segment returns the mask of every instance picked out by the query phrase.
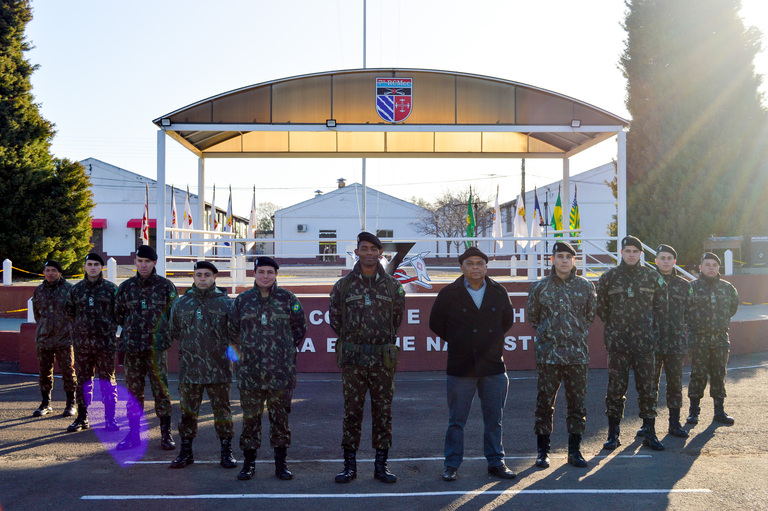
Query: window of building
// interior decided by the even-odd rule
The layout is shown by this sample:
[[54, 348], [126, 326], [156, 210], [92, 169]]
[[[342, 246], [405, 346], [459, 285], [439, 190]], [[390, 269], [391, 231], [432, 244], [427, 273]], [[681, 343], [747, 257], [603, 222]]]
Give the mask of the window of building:
[[[320, 241], [319, 246], [320, 261], [331, 261], [335, 260], [337, 252], [337, 245], [336, 241]], [[328, 239], [329, 240], [337, 238], [336, 230], [319, 230], [319, 238], [322, 240]]]
[[392, 238], [394, 237], [393, 230], [391, 229], [378, 229], [376, 232], [376, 236], [380, 238]]
[[[156, 249], [157, 249], [156, 234], [156, 228], [149, 227], [149, 245]], [[136, 228], [138, 229], [134, 229], [135, 233], [135, 244], [136, 250], [142, 244], [141, 237], [141, 228]]]

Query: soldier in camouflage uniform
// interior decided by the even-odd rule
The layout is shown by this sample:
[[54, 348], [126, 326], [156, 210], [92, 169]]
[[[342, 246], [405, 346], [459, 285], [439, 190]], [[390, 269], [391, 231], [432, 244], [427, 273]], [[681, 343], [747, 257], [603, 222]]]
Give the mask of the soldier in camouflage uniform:
[[714, 400], [714, 421], [731, 426], [736, 421], [724, 411], [724, 401], [726, 394], [724, 381], [730, 348], [728, 332], [731, 318], [736, 314], [739, 303], [739, 296], [734, 286], [719, 277], [720, 259], [714, 253], [705, 253], [701, 260], [701, 276], [692, 282], [692, 292], [691, 307], [687, 320], [691, 366], [691, 373], [688, 394], [690, 401], [690, 415], [686, 421], [691, 424], [697, 424], [700, 411], [700, 401], [703, 396], [709, 377], [710, 395]]
[[[682, 378], [687, 342], [685, 322], [687, 310], [692, 291], [689, 282], [677, 274], [675, 267], [677, 254], [674, 248], [669, 245], [662, 244], [657, 248], [656, 265], [666, 284], [667, 290], [667, 309], [660, 315], [655, 318], [658, 337], [655, 353], [655, 371], [653, 392], [657, 397], [662, 368], [666, 377], [666, 400], [669, 411], [669, 434], [678, 437], [685, 438], [689, 436], [680, 423], [680, 410], [682, 406]], [[645, 436], [642, 427], [638, 432], [638, 436]]]
[[158, 333], [162, 317], [169, 313], [171, 304], [177, 297], [177, 291], [173, 283], [157, 274], [155, 267], [158, 258], [155, 250], [148, 245], [142, 245], [137, 250], [135, 260], [137, 275], [123, 282], [118, 289], [115, 305], [115, 314], [117, 322], [122, 328], [118, 349], [124, 354], [124, 367], [126, 386], [136, 401], [128, 401], [127, 410], [130, 432], [116, 447], [120, 451], [140, 446], [140, 422], [144, 407], [145, 378], [148, 376], [155, 403], [155, 411], [160, 420], [161, 430], [161, 449], [173, 450], [175, 446], [170, 427], [172, 409], [167, 380], [167, 350], [171, 344], [170, 339]]
[[65, 305], [65, 311], [72, 324], [71, 328], [74, 345], [75, 365], [78, 383], [77, 393], [78, 415], [74, 422], [67, 428], [70, 433], [90, 428], [87, 410], [93, 398], [93, 381], [94, 373], [98, 375], [101, 397], [105, 411], [105, 422], [104, 429], [108, 431], [118, 431], [119, 427], [115, 420], [115, 409], [117, 401], [117, 390], [115, 376], [116, 333], [117, 327], [114, 317], [114, 307], [117, 288], [115, 284], [104, 279], [102, 273], [104, 262], [98, 254], [90, 253], [86, 256], [84, 265], [85, 277], [73, 286]]
[[63, 416], [73, 416], [75, 412], [75, 393], [77, 385], [73, 363], [73, 352], [69, 321], [64, 311], [64, 307], [69, 292], [72, 286], [62, 276], [62, 267], [57, 261], [49, 260], [44, 264], [44, 282], [35, 289], [32, 299], [34, 316], [37, 324], [35, 340], [39, 367], [39, 383], [42, 399], [40, 406], [32, 414], [36, 417], [43, 416], [52, 412], [50, 402], [53, 385], [53, 373], [55, 360], [60, 364], [67, 400]]
[[296, 367], [297, 350], [304, 338], [306, 331], [306, 321], [302, 307], [295, 295], [286, 289], [277, 286], [276, 280], [279, 266], [274, 259], [260, 255], [255, 261], [255, 286], [236, 297], [234, 304], [234, 312], [238, 327], [237, 346], [239, 350], [238, 381], [243, 412], [243, 428], [240, 440], [240, 447], [244, 453], [244, 465], [237, 477], [241, 480], [251, 479], [255, 474], [255, 462], [257, 451], [261, 446], [261, 420], [266, 402], [270, 425], [270, 445], [274, 450], [275, 476], [284, 481], [294, 478], [286, 463], [287, 449], [290, 445], [291, 437], [288, 419], [291, 408], [292, 394], [297, 382]]
[[386, 273], [380, 262], [382, 245], [377, 236], [367, 232], [358, 234], [355, 252], [359, 259], [350, 273], [335, 283], [330, 295], [330, 325], [338, 337], [336, 348], [342, 375], [345, 414], [343, 424], [342, 447], [344, 451], [344, 470], [334, 478], [337, 483], [349, 483], [357, 476], [356, 453], [359, 448], [366, 393], [370, 391], [372, 424], [372, 446], [376, 451], [373, 477], [385, 483], [393, 483], [398, 480], [387, 467], [388, 451], [392, 444], [391, 407], [394, 394], [394, 377], [397, 358], [396, 334], [402, 320], [405, 304], [403, 288], [398, 281]]
[[638, 403], [645, 433], [643, 445], [655, 450], [663, 450], [664, 446], [659, 441], [655, 432], [655, 423], [657, 395], [653, 393], [655, 369], [654, 344], [654, 318], [666, 310], [666, 285], [663, 278], [655, 271], [641, 265], [642, 243], [635, 236], [626, 236], [621, 243], [622, 260], [618, 266], [607, 271], [600, 277], [597, 287], [597, 314], [604, 323], [604, 338], [608, 356], [609, 375], [606, 398], [606, 413], [609, 424], [608, 438], [602, 448], [612, 450], [619, 446], [620, 421], [623, 417], [630, 368], [634, 371], [635, 384], [638, 395]]
[[596, 302], [594, 285], [585, 278], [578, 276], [574, 260], [577, 252], [568, 242], [556, 242], [553, 248], [553, 269], [548, 277], [532, 285], [527, 299], [527, 313], [532, 326], [537, 330], [535, 353], [538, 381], [534, 431], [537, 436], [538, 457], [535, 466], [549, 468], [550, 437], [553, 427], [553, 415], [556, 396], [562, 382], [564, 382], [567, 405], [568, 453], [568, 463], [578, 467], [586, 467], [587, 463], [580, 452], [580, 443], [586, 424], [586, 402], [589, 356], [588, 340], [590, 327], [595, 317]]
[[216, 434], [220, 441], [221, 465], [225, 468], [235, 468], [237, 463], [232, 454], [232, 439], [235, 433], [230, 405], [230, 392], [232, 380], [232, 363], [228, 356], [228, 349], [236, 339], [237, 326], [232, 307], [232, 300], [227, 294], [216, 287], [217, 268], [211, 262], [201, 261], [194, 264], [192, 287], [186, 293], [173, 303], [167, 325], [167, 335], [173, 340], [179, 340], [179, 388], [181, 415], [179, 430], [181, 441], [180, 455], [170, 464], [171, 468], [182, 468], [194, 462], [192, 443], [196, 436], [199, 411], [203, 396], [203, 390], [207, 392], [213, 412]]

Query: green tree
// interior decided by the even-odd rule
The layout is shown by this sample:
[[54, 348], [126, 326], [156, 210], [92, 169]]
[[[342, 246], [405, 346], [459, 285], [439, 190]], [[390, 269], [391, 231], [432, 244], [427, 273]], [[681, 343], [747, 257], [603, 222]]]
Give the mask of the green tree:
[[31, 91], [30, 75], [37, 68], [24, 59], [24, 52], [31, 48], [24, 37], [25, 27], [32, 17], [29, 0], [8, 0], [0, 3], [0, 198], [0, 260], [11, 259], [16, 267], [39, 273], [43, 261], [49, 258], [59, 260], [65, 270], [79, 266], [90, 247], [90, 214], [93, 204], [88, 180], [83, 167], [74, 161], [54, 158], [50, 152], [50, 144], [55, 133], [53, 124], [42, 118]]
[[760, 48], [760, 32], [753, 27], [746, 28], [739, 16], [740, 0], [628, 0], [624, 26], [628, 39], [619, 63], [628, 82], [626, 105], [633, 120], [627, 137], [628, 209], [628, 233], [636, 235], [650, 245], [665, 242], [676, 245], [681, 263], [696, 261], [702, 249], [702, 242], [708, 235], [729, 236], [768, 232], [768, 202], [764, 198], [768, 177], [768, 119], [759, 90], [763, 77], [755, 74], [753, 61]]

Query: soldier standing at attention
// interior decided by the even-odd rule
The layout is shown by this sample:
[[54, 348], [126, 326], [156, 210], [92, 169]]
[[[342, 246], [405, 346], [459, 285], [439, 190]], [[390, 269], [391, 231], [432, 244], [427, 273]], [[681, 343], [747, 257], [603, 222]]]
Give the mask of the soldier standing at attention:
[[77, 386], [73, 364], [73, 351], [69, 320], [63, 310], [69, 292], [72, 287], [62, 276], [62, 267], [57, 261], [49, 260], [44, 264], [44, 282], [35, 289], [32, 300], [35, 320], [37, 324], [35, 340], [39, 365], [39, 382], [42, 398], [39, 408], [32, 413], [34, 417], [44, 416], [52, 412], [50, 402], [53, 385], [54, 362], [57, 361], [61, 370], [67, 399], [65, 409], [61, 416], [75, 416], [75, 394]]
[[527, 300], [528, 319], [537, 331], [535, 354], [538, 379], [534, 430], [537, 437], [538, 456], [535, 465], [542, 468], [549, 468], [550, 437], [553, 427], [553, 415], [556, 396], [562, 380], [564, 383], [567, 406], [568, 452], [568, 463], [578, 467], [586, 467], [587, 463], [580, 452], [581, 439], [586, 427], [586, 402], [589, 356], [588, 340], [590, 327], [595, 317], [596, 302], [594, 285], [585, 278], [578, 276], [574, 259], [577, 251], [568, 243], [560, 241], [553, 245], [553, 267], [549, 276], [532, 285]]
[[662, 277], [655, 271], [641, 265], [642, 242], [634, 236], [627, 236], [621, 240], [621, 261], [619, 265], [605, 272], [599, 279], [597, 287], [597, 314], [604, 323], [604, 339], [608, 355], [608, 366], [609, 374], [606, 398], [606, 413], [609, 425], [608, 437], [602, 448], [612, 450], [619, 446], [620, 423], [623, 415], [630, 370], [634, 371], [635, 384], [638, 395], [639, 414], [643, 421], [644, 436], [643, 445], [655, 450], [663, 450], [664, 446], [659, 441], [655, 432], [655, 424], [657, 396], [653, 393], [655, 368], [654, 345], [654, 317], [659, 317], [666, 309], [666, 286]]
[[[669, 245], [662, 244], [657, 247], [656, 265], [667, 286], [667, 309], [660, 315], [656, 317], [659, 338], [655, 349], [655, 371], [653, 393], [658, 396], [659, 384], [663, 367], [666, 378], [666, 400], [669, 411], [669, 434], [678, 437], [685, 438], [689, 436], [680, 423], [680, 410], [682, 406], [682, 378], [687, 342], [685, 321], [692, 291], [689, 282], [677, 274], [675, 267], [677, 254], [674, 248]], [[644, 428], [638, 430], [638, 436], [645, 436]]]
[[270, 444], [274, 450], [275, 476], [282, 480], [291, 480], [293, 476], [286, 463], [287, 449], [292, 441], [288, 418], [291, 408], [292, 395], [297, 382], [296, 365], [297, 350], [304, 338], [306, 331], [306, 319], [299, 300], [288, 290], [277, 286], [276, 280], [279, 266], [275, 260], [266, 256], [259, 256], [255, 261], [255, 286], [237, 296], [234, 302], [234, 312], [239, 331], [237, 342], [239, 350], [238, 381], [243, 412], [243, 428], [240, 440], [240, 447], [244, 453], [244, 465], [237, 478], [241, 480], [248, 480], [254, 477], [257, 452], [261, 445], [261, 420], [266, 402], [270, 425]]
[[194, 264], [192, 287], [172, 305], [167, 330], [171, 340], [178, 340], [179, 352], [179, 388], [181, 415], [179, 426], [181, 448], [178, 457], [171, 463], [170, 468], [182, 468], [194, 462], [192, 444], [197, 432], [198, 417], [204, 389], [206, 391], [212, 407], [216, 434], [220, 441], [221, 466], [225, 468], [235, 468], [237, 463], [232, 454], [232, 439], [235, 434], [230, 404], [230, 392], [232, 381], [232, 364], [226, 352], [236, 338], [237, 328], [232, 306], [232, 299], [223, 291], [216, 287], [217, 268], [210, 262], [200, 261]]
[[726, 394], [724, 381], [730, 348], [728, 332], [731, 318], [736, 314], [739, 303], [738, 293], [733, 285], [721, 279], [719, 274], [720, 260], [714, 253], [707, 252], [701, 257], [701, 276], [692, 282], [692, 306], [687, 318], [690, 340], [691, 373], [688, 394], [690, 401], [690, 415], [686, 421], [690, 424], [697, 424], [700, 411], [700, 401], [703, 396], [709, 377], [710, 395], [714, 400], [714, 421], [731, 426], [736, 421], [724, 411], [724, 401]]
[[121, 451], [140, 446], [140, 421], [143, 414], [145, 379], [148, 376], [155, 403], [155, 411], [160, 420], [161, 430], [161, 449], [173, 450], [175, 445], [170, 428], [172, 410], [167, 380], [167, 350], [170, 346], [170, 338], [157, 335], [163, 315], [169, 314], [171, 303], [178, 297], [174, 283], [158, 275], [155, 268], [158, 256], [150, 245], [142, 245], [137, 249], [135, 260], [137, 275], [123, 282], [118, 288], [115, 305], [116, 322], [123, 327], [118, 348], [124, 355], [124, 367], [126, 386], [136, 401], [129, 400], [127, 407], [129, 434], [115, 447]]
[[394, 392], [394, 376], [397, 363], [398, 348], [395, 343], [397, 331], [402, 321], [405, 305], [404, 292], [400, 283], [386, 272], [380, 263], [382, 244], [378, 237], [368, 232], [358, 234], [355, 252], [359, 259], [350, 273], [335, 283], [330, 295], [330, 325], [338, 337], [336, 348], [338, 363], [341, 368], [345, 411], [343, 426], [342, 447], [344, 451], [344, 469], [335, 478], [336, 483], [349, 483], [357, 477], [356, 455], [361, 439], [361, 431], [366, 393], [370, 391], [372, 424], [372, 446], [375, 450], [374, 477], [383, 483], [396, 483], [397, 477], [388, 470], [388, 451], [392, 445], [391, 409]]
[[105, 422], [104, 429], [108, 431], [118, 431], [119, 427], [115, 420], [115, 410], [117, 402], [117, 389], [115, 377], [115, 357], [117, 346], [116, 332], [117, 326], [114, 317], [115, 296], [117, 291], [117, 285], [103, 278], [102, 272], [104, 261], [98, 254], [90, 253], [85, 258], [84, 267], [85, 277], [79, 282], [75, 284], [69, 294], [65, 307], [65, 312], [72, 323], [71, 327], [78, 384], [76, 396], [78, 408], [78, 414], [74, 422], [66, 429], [71, 433], [90, 428], [87, 408], [92, 403], [94, 374], [98, 375], [101, 397], [104, 407]]
[[508, 391], [508, 380], [504, 359], [504, 336], [514, 323], [513, 309], [506, 288], [486, 276], [488, 256], [475, 247], [469, 247], [458, 259], [463, 275], [440, 291], [433, 304], [429, 322], [429, 328], [447, 343], [447, 397], [449, 412], [449, 424], [446, 432], [444, 448], [445, 466], [442, 478], [446, 481], [455, 481], [458, 476], [458, 469], [463, 460], [464, 430], [476, 392], [480, 398], [484, 424], [484, 453], [488, 464], [487, 473], [503, 479], [513, 479], [517, 475], [505, 466], [502, 438], [502, 418]]

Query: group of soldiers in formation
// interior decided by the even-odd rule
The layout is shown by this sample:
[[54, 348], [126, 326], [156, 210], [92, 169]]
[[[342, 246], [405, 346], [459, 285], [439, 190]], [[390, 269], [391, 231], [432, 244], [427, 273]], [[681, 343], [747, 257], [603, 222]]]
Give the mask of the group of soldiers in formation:
[[[50, 415], [54, 361], [60, 363], [67, 400], [63, 416], [77, 416], [67, 430], [73, 432], [89, 429], [88, 408], [92, 400], [94, 374], [99, 376], [106, 431], [120, 431], [116, 418], [115, 356], [123, 363], [129, 397], [127, 404], [128, 433], [115, 449], [128, 450], [139, 447], [145, 381], [148, 377], [161, 430], [161, 449], [174, 450], [176, 445], [171, 432], [171, 401], [168, 389], [167, 351], [176, 340], [179, 348], [180, 451], [169, 467], [182, 468], [194, 463], [193, 446], [204, 389], [211, 403], [223, 468], [238, 467], [233, 452], [234, 425], [229, 402], [235, 361], [244, 421], [239, 443], [244, 459], [239, 480], [253, 479], [264, 410], [268, 409], [276, 478], [293, 479], [285, 458], [292, 439], [288, 421], [295, 386], [297, 350], [306, 332], [306, 317], [297, 296], [276, 284], [279, 266], [271, 257], [260, 256], [254, 261], [255, 285], [232, 300], [216, 283], [217, 267], [206, 260], [194, 263], [192, 287], [180, 298], [173, 283], [156, 273], [157, 253], [144, 244], [136, 251], [136, 275], [117, 286], [102, 277], [104, 262], [95, 252], [86, 255], [83, 280], [73, 285], [64, 280], [60, 263], [48, 260], [44, 267], [44, 283], [36, 288], [33, 298], [42, 401], [34, 416]], [[600, 276], [597, 287], [576, 273], [575, 250], [567, 241], [554, 243], [551, 275], [532, 285], [527, 302], [528, 316], [537, 333], [535, 356], [538, 377], [534, 432], [537, 436], [537, 467], [548, 468], [555, 396], [563, 382], [567, 404], [568, 464], [587, 467], [579, 448], [586, 423], [586, 397], [589, 356], [588, 330], [596, 314], [604, 321], [609, 373], [606, 403], [609, 430], [604, 449], [618, 448], [629, 370], [634, 370], [645, 447], [663, 451], [655, 429], [656, 407], [661, 369], [666, 373], [670, 435], [687, 437], [680, 423], [683, 360], [687, 349], [691, 359], [689, 424], [696, 424], [708, 379], [715, 409], [714, 420], [728, 425], [735, 421], [724, 412], [724, 379], [729, 353], [728, 327], [740, 301], [734, 287], [719, 277], [720, 259], [713, 253], [702, 255], [700, 277], [690, 283], [675, 273], [676, 251], [667, 244], [657, 248], [657, 272], [641, 265], [642, 243], [630, 235], [621, 241], [621, 263]], [[344, 411], [342, 442], [344, 465], [334, 481], [346, 484], [357, 478], [357, 460], [366, 394], [370, 394], [375, 478], [387, 484], [398, 480], [388, 467], [388, 453], [392, 443], [392, 404], [399, 349], [396, 340], [406, 305], [403, 287], [381, 266], [382, 242], [374, 235], [364, 231], [358, 235], [355, 267], [335, 284], [330, 294], [329, 322], [337, 335], [336, 352], [343, 385]], [[488, 256], [473, 246], [458, 257], [462, 275], [437, 293], [428, 326], [447, 343], [447, 395], [449, 422], [445, 437], [443, 480], [456, 481], [463, 456], [464, 428], [476, 393], [481, 401], [484, 425], [484, 449], [489, 474], [506, 480], [517, 476], [503, 463], [502, 420], [509, 382], [503, 357], [505, 335], [515, 321], [507, 289], [487, 276]]]

